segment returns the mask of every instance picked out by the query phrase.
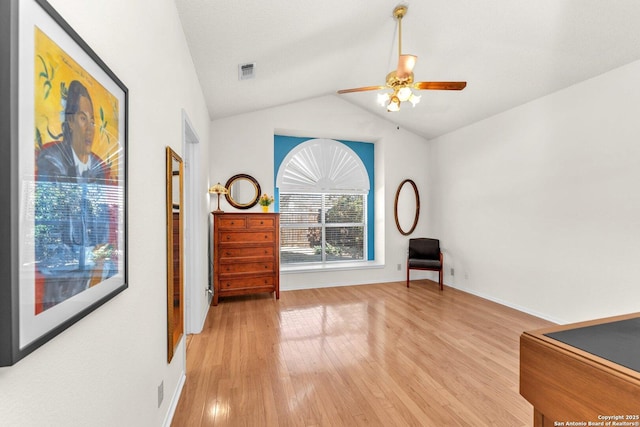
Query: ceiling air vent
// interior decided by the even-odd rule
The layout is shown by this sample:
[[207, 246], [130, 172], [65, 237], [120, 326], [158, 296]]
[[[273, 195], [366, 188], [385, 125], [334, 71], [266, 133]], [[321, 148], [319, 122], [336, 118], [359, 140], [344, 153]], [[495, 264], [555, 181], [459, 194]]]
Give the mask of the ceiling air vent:
[[244, 80], [251, 79], [255, 77], [255, 63], [246, 63], [244, 64], [239, 64], [238, 68], [239, 74], [239, 80]]

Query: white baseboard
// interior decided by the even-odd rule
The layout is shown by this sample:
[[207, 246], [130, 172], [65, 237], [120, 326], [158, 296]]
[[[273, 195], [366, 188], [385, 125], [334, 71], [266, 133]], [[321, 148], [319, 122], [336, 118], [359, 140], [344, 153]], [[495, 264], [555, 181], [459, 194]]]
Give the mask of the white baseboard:
[[177, 386], [172, 397], [168, 411], [166, 415], [165, 420], [163, 424], [164, 427], [170, 427], [181, 395], [182, 390], [186, 381], [186, 375], [184, 371], [183, 371]]
[[537, 312], [526, 307], [520, 306], [480, 292], [462, 287], [456, 286], [452, 286], [445, 283], [448, 286], [459, 290], [491, 301], [499, 304], [519, 311], [554, 323], [559, 324], [565, 324], [568, 322], [566, 320], [554, 318], [545, 313]]
[[211, 301], [208, 300], [207, 309], [203, 311], [200, 321], [198, 330], [197, 334], [198, 333], [202, 332], [203, 329], [211, 306]]
[[201, 314], [201, 318], [199, 320], [198, 324], [196, 325], [196, 329], [193, 330], [188, 333], [193, 334], [197, 334], [201, 333], [204, 327], [209, 310], [211, 306], [210, 301], [207, 305], [207, 309], [203, 310]]

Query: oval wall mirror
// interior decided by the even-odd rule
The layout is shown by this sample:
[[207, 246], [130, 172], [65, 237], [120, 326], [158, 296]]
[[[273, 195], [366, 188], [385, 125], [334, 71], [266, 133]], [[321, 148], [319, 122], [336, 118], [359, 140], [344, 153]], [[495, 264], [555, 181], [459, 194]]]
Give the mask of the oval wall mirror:
[[183, 276], [183, 214], [183, 167], [182, 158], [169, 147], [166, 147], [166, 202], [167, 224], [167, 336], [168, 362], [170, 363], [184, 331], [184, 299]]
[[261, 189], [259, 184], [256, 179], [249, 175], [245, 174], [237, 174], [228, 179], [225, 185], [229, 193], [225, 195], [225, 197], [228, 203], [232, 206], [239, 209], [249, 209], [257, 204], [261, 193]]
[[418, 223], [420, 208], [420, 202], [418, 190], [415, 182], [410, 179], [405, 179], [399, 186], [395, 195], [394, 208], [394, 215], [396, 224], [399, 231], [402, 235], [409, 235], [414, 231]]

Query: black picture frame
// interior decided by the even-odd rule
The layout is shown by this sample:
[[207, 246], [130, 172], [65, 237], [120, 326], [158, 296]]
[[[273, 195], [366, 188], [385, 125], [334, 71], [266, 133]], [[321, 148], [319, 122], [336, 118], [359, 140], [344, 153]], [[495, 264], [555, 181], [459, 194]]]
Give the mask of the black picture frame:
[[[0, 194], [4, 203], [0, 211], [0, 360], [0, 367], [13, 365], [126, 289], [128, 285], [127, 240], [128, 116], [128, 89], [68, 23], [44, 0], [8, 0], [0, 2]], [[65, 174], [57, 175], [52, 168], [50, 159], [71, 162]], [[82, 134], [89, 151], [77, 153], [75, 136]], [[78, 154], [74, 164], [66, 154]], [[84, 167], [88, 168], [82, 177], [76, 176]], [[85, 86], [85, 92], [75, 90]]]

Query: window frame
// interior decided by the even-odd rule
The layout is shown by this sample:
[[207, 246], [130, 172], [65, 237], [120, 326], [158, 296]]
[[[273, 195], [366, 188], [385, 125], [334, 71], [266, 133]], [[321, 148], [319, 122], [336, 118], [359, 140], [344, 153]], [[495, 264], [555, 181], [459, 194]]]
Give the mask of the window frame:
[[[280, 221], [280, 229], [288, 229], [320, 228], [321, 234], [321, 259], [317, 261], [297, 262], [285, 262], [282, 253], [282, 249], [280, 249], [280, 263], [287, 266], [308, 265], [321, 265], [345, 263], [362, 263], [369, 262], [368, 255], [368, 221], [367, 202], [368, 194], [348, 192], [343, 193], [339, 192], [306, 192], [302, 193], [292, 192], [278, 192], [278, 204], [280, 208], [280, 213], [282, 216], [282, 197], [291, 195], [300, 196], [308, 195], [313, 196], [320, 196], [321, 200], [320, 217], [320, 222], [299, 222], [293, 223]], [[362, 255], [360, 259], [345, 259], [327, 260], [327, 228], [342, 228], [345, 227], [362, 227]], [[362, 222], [331, 222], [327, 223], [326, 218], [327, 211], [326, 200], [328, 196], [337, 196], [357, 196], [362, 197]], [[281, 248], [282, 246], [282, 237], [283, 233], [281, 231]]]
[[[364, 167], [368, 181], [368, 191], [362, 191], [366, 195], [365, 204], [365, 221], [366, 227], [364, 231], [366, 258], [362, 261], [352, 261], [353, 268], [362, 268], [356, 266], [369, 265], [377, 265], [378, 261], [376, 243], [378, 239], [376, 238], [378, 223], [375, 217], [376, 208], [375, 177], [375, 146], [374, 141], [362, 141], [334, 139], [328, 143], [339, 143], [355, 154]], [[274, 138], [274, 195], [275, 199], [274, 212], [280, 212], [280, 191], [288, 192], [285, 188], [281, 188], [279, 175], [296, 150], [305, 150], [299, 146], [303, 144], [326, 139], [325, 138], [292, 136], [275, 133]], [[283, 264], [285, 270], [305, 270], [305, 264], [311, 269], [341, 268], [349, 268], [349, 262], [337, 262], [331, 261], [327, 263], [295, 263]], [[318, 188], [317, 192], [330, 192], [334, 193], [343, 191], [334, 189]], [[302, 193], [314, 189], [296, 189], [290, 188], [289, 193], [295, 192]], [[344, 188], [344, 194], [351, 193], [351, 189]], [[354, 192], [358, 191], [356, 186]]]

